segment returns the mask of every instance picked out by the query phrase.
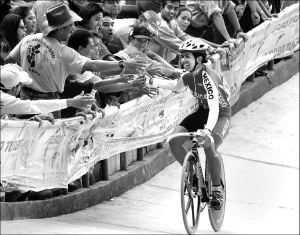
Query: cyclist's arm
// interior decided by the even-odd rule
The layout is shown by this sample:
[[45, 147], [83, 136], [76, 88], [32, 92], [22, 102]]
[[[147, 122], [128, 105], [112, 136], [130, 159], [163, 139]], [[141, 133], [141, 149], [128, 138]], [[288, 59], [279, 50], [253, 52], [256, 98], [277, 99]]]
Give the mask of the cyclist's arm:
[[[209, 113], [206, 125], [205, 124], [205, 128], [210, 130], [211, 131], [212, 131], [218, 119], [219, 113], [219, 98], [218, 89], [216, 85], [211, 77], [207, 72], [203, 72], [203, 80], [205, 91], [206, 89], [207, 100], [209, 108]], [[204, 75], [207, 74], [207, 76]]]
[[185, 85], [184, 86], [183, 79], [181, 78], [178, 79], [180, 80], [169, 80], [157, 78], [153, 78], [153, 83], [152, 85], [156, 87], [167, 89], [174, 91], [178, 91], [182, 89]]

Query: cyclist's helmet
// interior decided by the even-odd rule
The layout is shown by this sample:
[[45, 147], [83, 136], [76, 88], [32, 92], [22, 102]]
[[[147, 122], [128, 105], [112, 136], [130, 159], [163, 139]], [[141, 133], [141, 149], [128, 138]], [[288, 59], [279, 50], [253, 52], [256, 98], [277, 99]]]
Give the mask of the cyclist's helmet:
[[189, 39], [185, 41], [180, 45], [179, 50], [181, 52], [191, 52], [196, 55], [201, 55], [203, 58], [203, 63], [205, 63], [207, 62], [206, 58], [208, 49], [209, 49], [209, 44], [208, 44], [204, 42], [200, 39]]

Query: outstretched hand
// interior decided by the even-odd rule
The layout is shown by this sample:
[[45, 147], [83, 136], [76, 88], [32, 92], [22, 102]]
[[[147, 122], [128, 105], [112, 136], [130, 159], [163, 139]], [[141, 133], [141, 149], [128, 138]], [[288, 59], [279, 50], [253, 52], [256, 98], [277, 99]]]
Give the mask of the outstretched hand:
[[152, 87], [144, 86], [141, 90], [142, 93], [147, 95], [151, 98], [155, 97], [154, 96], [159, 94], [159, 89], [157, 88]]
[[83, 110], [82, 110], [76, 113], [76, 116], [81, 116], [85, 119], [83, 120], [88, 120], [87, 115], [90, 114], [91, 114], [93, 119], [96, 117], [96, 112], [89, 109], [85, 109]]
[[41, 127], [43, 119], [44, 120], [49, 121], [53, 126], [55, 122], [54, 119], [54, 117], [52, 113], [48, 113], [50, 114], [39, 114], [32, 117], [27, 120], [31, 121], [35, 121], [39, 122], [38, 128], [39, 127]]
[[145, 85], [146, 79], [145, 75], [140, 75], [136, 77], [132, 77], [134, 78], [127, 81], [127, 82], [133, 86], [134, 87], [140, 87]]
[[83, 92], [81, 94], [76, 96], [71, 99], [67, 99], [67, 105], [70, 106], [77, 108], [80, 108], [85, 109], [90, 108], [94, 101], [95, 101], [93, 97], [90, 95], [84, 95]]
[[246, 42], [248, 39], [249, 38], [247, 34], [243, 32], [239, 32], [239, 34], [238, 32], [236, 38], [238, 39], [240, 37]]
[[150, 63], [144, 60], [139, 60], [132, 58], [126, 61], [124, 61], [124, 68], [125, 70], [131, 72], [129, 71], [133, 72], [131, 71], [138, 72], [144, 71], [152, 64], [148, 64]]

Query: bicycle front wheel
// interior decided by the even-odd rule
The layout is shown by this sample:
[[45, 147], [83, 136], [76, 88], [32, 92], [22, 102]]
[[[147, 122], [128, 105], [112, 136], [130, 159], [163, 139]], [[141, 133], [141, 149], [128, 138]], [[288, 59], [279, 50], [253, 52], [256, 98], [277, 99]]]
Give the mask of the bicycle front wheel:
[[[216, 210], [210, 207], [208, 209], [209, 217], [211, 225], [214, 231], [216, 232], [220, 230], [222, 226], [224, 218], [225, 213], [226, 197], [226, 190], [225, 171], [223, 161], [221, 155], [219, 155], [221, 162], [221, 177], [224, 187], [224, 199], [223, 204], [220, 210]], [[209, 195], [211, 195], [211, 192], [212, 182], [209, 174], [207, 172], [206, 176], [207, 178]]]
[[188, 234], [194, 234], [197, 230], [199, 222], [200, 217], [201, 199], [201, 190], [197, 190], [193, 189], [193, 180], [195, 179], [194, 175], [196, 175], [197, 170], [197, 166], [196, 159], [193, 153], [189, 151], [186, 156], [183, 165], [182, 169], [181, 182], [181, 206], [184, 225], [186, 230]]

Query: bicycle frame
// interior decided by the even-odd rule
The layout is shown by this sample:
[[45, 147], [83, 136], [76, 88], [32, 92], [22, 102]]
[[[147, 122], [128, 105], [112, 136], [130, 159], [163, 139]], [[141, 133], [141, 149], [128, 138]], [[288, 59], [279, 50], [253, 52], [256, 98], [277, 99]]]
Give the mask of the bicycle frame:
[[[196, 171], [198, 180], [198, 188], [198, 193], [202, 193], [199, 195], [203, 196], [201, 198], [201, 202], [209, 203], [209, 198], [207, 185], [205, 180], [205, 176], [203, 173], [202, 167], [201, 165], [200, 158], [199, 154], [198, 149], [200, 146], [202, 149], [204, 141], [200, 143], [198, 141], [196, 137], [193, 137], [192, 142], [192, 146], [191, 151], [194, 155], [196, 158], [196, 163], [198, 170]], [[205, 208], [206, 204], [205, 204], [203, 208], [200, 210], [202, 210]], [[205, 160], [205, 166], [206, 164], [206, 158]], [[206, 170], [208, 169], [205, 169], [205, 173], [206, 175]], [[200, 191], [201, 189], [201, 192], [199, 192]]]
[[[207, 203], [209, 202], [209, 198], [207, 185], [205, 182], [205, 176], [203, 173], [202, 167], [200, 161], [199, 155], [198, 148], [203, 148], [204, 144], [205, 134], [200, 132], [187, 132], [185, 133], [177, 133], [172, 135], [167, 138], [166, 142], [169, 143], [169, 141], [175, 138], [182, 137], [190, 137], [192, 141], [192, 147], [190, 151], [193, 153], [196, 158], [196, 163], [199, 170], [195, 171], [197, 172], [198, 184], [198, 190], [202, 191], [197, 193], [201, 193], [202, 197], [202, 202], [206, 202]], [[201, 142], [198, 141], [197, 137], [201, 137]], [[206, 164], [206, 158], [205, 160], [205, 166]], [[205, 171], [207, 170], [206, 168]]]
[[[226, 196], [226, 186], [224, 168], [223, 162], [221, 156], [220, 157], [222, 165], [222, 177], [224, 185], [224, 202], [221, 209], [215, 209], [210, 206], [211, 197], [210, 192], [212, 185], [211, 178], [207, 168], [207, 160], [205, 157], [205, 176], [203, 173], [200, 156], [198, 149], [204, 147], [205, 133], [200, 131], [201, 132], [193, 132], [177, 133], [172, 135], [167, 138], [167, 143], [174, 138], [183, 137], [188, 137], [192, 142], [192, 147], [190, 151], [188, 151], [184, 159], [181, 177], [181, 209], [185, 228], [188, 234], [195, 234], [199, 224], [200, 214], [208, 204], [208, 211], [210, 223], [214, 231], [218, 231], [221, 229], [223, 222], [225, 210]], [[197, 180], [197, 189], [194, 184], [195, 173]]]

